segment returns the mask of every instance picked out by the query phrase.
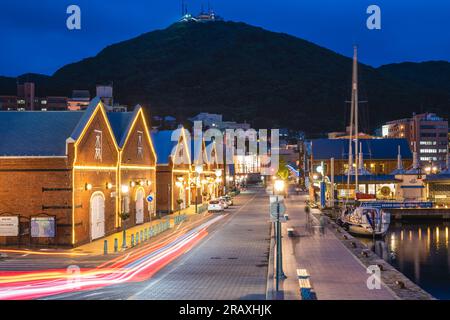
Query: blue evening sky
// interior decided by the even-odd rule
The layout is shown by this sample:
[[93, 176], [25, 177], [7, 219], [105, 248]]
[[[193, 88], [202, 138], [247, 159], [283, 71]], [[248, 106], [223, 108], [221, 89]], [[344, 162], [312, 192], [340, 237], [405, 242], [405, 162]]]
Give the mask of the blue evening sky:
[[[300, 37], [348, 56], [352, 55], [352, 46], [355, 42], [360, 48], [360, 61], [375, 66], [388, 63], [407, 61], [450, 60], [450, 1], [444, 0], [211, 0], [214, 10], [227, 20], [240, 21], [259, 26], [272, 31], [283, 32]], [[28, 72], [51, 74], [63, 65], [94, 55], [107, 45], [124, 40], [152, 30], [164, 28], [179, 19], [181, 8], [181, 0], [8, 0], [1, 0], [0, 5], [0, 75], [15, 76]], [[81, 6], [82, 20], [82, 31], [69, 31], [66, 27], [66, 9], [71, 3]], [[382, 30], [369, 31], [366, 27], [366, 8], [372, 4], [380, 5], [382, 12]], [[202, 0], [187, 0], [191, 13], [199, 13]], [[208, 2], [204, 0], [205, 8]]]

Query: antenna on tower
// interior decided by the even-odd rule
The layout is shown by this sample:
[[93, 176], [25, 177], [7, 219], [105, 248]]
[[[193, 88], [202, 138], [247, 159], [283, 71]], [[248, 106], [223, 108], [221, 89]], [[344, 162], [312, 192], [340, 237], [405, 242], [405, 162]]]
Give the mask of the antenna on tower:
[[182, 17], [186, 15], [187, 15], [188, 11], [187, 9], [187, 5], [185, 0], [182, 0], [181, 3], [182, 9], [181, 7], [182, 11]]

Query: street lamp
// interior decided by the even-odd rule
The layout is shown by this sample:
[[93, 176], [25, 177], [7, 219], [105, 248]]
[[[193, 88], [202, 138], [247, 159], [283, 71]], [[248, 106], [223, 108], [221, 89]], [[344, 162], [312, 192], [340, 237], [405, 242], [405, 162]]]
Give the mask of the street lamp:
[[216, 181], [218, 185], [217, 188], [220, 190], [218, 191], [223, 191], [221, 187], [220, 189], [220, 184], [222, 181], [222, 169], [216, 169], [215, 171]]
[[196, 165], [195, 168], [196, 173], [199, 175], [203, 173], [203, 166], [201, 165]]
[[274, 184], [275, 191], [280, 192], [282, 192], [284, 190], [285, 186], [285, 182], [282, 180], [276, 180]]
[[121, 191], [123, 195], [122, 198], [122, 208], [121, 217], [123, 224], [123, 234], [122, 245], [122, 249], [126, 249], [127, 245], [126, 244], [126, 220], [128, 219], [129, 215], [127, 208], [128, 199], [129, 187], [128, 185], [122, 185], [121, 187]]
[[197, 175], [196, 179], [195, 180], [195, 212], [198, 213], [198, 186], [200, 178], [200, 176], [203, 172], [203, 165], [196, 165], [195, 167], [195, 171]]
[[127, 194], [129, 191], [129, 187], [126, 185], [122, 185], [121, 190], [123, 194]]

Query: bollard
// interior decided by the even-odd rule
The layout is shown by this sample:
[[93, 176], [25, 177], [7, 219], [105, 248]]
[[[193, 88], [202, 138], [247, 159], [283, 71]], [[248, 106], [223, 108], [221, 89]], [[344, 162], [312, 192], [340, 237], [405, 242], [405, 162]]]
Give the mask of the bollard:
[[131, 245], [133, 248], [134, 244], [134, 234], [131, 234]]
[[141, 229], [140, 234], [140, 242], [144, 241], [143, 240], [143, 232]]
[[114, 252], [117, 253], [118, 251], [118, 240], [116, 237], [114, 240]]
[[107, 240], [104, 240], [104, 255], [107, 255], [108, 253], [108, 245]]
[[137, 246], [139, 243], [139, 232], [136, 232], [135, 241]]
[[150, 227], [149, 229], [150, 237], [154, 236], [153, 235], [153, 227]]
[[148, 230], [146, 227], [144, 230], [144, 241], [147, 241], [148, 239]]
[[126, 244], [126, 231], [124, 228], [122, 238], [123, 238], [122, 241], [122, 248], [123, 250], [126, 249], [127, 245]]

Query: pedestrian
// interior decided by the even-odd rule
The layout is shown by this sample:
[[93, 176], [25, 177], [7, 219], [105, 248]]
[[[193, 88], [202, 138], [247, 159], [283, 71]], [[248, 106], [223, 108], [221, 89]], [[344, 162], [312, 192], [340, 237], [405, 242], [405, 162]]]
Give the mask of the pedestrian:
[[324, 235], [325, 234], [325, 230], [326, 220], [325, 216], [322, 214], [320, 217], [319, 221], [320, 225], [320, 229], [321, 235]]

